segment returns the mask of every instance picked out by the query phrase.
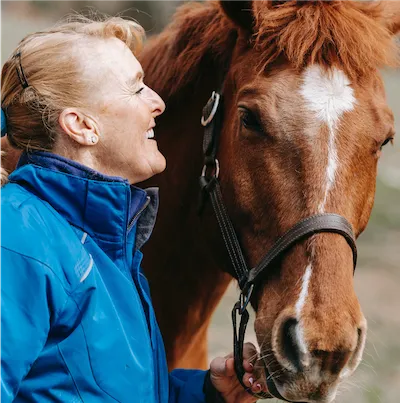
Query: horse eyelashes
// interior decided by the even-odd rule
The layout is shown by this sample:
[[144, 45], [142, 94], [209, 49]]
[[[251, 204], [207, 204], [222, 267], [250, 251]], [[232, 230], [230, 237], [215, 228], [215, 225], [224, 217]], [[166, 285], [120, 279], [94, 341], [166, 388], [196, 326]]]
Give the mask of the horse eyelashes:
[[239, 109], [240, 116], [240, 120], [243, 127], [250, 130], [254, 130], [259, 132], [263, 131], [262, 127], [258, 118], [253, 112], [248, 109], [241, 107]]

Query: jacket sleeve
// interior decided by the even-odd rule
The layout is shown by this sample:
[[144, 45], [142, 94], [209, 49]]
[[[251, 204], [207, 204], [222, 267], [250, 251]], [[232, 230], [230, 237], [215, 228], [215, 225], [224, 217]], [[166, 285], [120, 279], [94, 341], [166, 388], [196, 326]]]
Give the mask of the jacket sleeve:
[[22, 380], [24, 379], [45, 345], [52, 323], [58, 319], [58, 308], [64, 306], [68, 297], [60, 281], [48, 266], [32, 258], [20, 254], [2, 246], [1, 261], [1, 329], [2, 334], [1, 353], [1, 392], [2, 402], [9, 402], [13, 401], [18, 392]]
[[169, 403], [206, 403], [206, 398], [203, 391], [204, 383], [207, 372], [208, 371], [185, 369], [177, 369], [170, 372], [169, 377]]

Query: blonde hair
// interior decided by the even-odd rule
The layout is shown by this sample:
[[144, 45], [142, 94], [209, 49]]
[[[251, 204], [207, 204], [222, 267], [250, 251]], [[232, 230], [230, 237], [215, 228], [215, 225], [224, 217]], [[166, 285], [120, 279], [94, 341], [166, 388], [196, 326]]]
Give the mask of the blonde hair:
[[[85, 47], [87, 40], [116, 38], [124, 42], [133, 53], [137, 54], [142, 49], [144, 37], [144, 30], [138, 23], [118, 17], [103, 17], [89, 18], [79, 15], [74, 15], [65, 19], [49, 30], [28, 35], [19, 44], [14, 54], [5, 63], [2, 69], [1, 92], [1, 106], [7, 116], [7, 135], [11, 144], [15, 147], [26, 151], [35, 150], [52, 151], [59, 131], [58, 119], [61, 112], [68, 107], [87, 107], [84, 94], [88, 83], [82, 80], [82, 63], [73, 51], [81, 40]], [[21, 63], [28, 85], [25, 89], [17, 73]]]

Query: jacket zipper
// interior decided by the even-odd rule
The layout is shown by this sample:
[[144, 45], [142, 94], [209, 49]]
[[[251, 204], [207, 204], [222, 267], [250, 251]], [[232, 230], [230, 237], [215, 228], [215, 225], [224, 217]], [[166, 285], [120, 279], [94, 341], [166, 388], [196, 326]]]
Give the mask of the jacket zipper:
[[[151, 353], [151, 361], [154, 369], [154, 360], [153, 343], [151, 335], [151, 323], [150, 326], [147, 323], [147, 319], [144, 311], [144, 307], [140, 295], [140, 289], [139, 291], [140, 284], [136, 285], [136, 284], [129, 269], [129, 271], [131, 278], [131, 285], [134, 291], [135, 298], [138, 304], [144, 330], [148, 337], [146, 337], [146, 343], [148, 348]], [[135, 215], [129, 223], [127, 227], [126, 234], [126, 238], [129, 232], [133, 227], [136, 221], [142, 212], [146, 209], [150, 202], [150, 198], [148, 195], [145, 202], [138, 212]], [[155, 378], [156, 374], [154, 372], [153, 377], [153, 386], [155, 383]]]
[[150, 202], [150, 198], [148, 195], [146, 198], [146, 201], [139, 211], [137, 212], [130, 222], [127, 228], [127, 232], [129, 232], [131, 230], [137, 219], [145, 209], [146, 209]]

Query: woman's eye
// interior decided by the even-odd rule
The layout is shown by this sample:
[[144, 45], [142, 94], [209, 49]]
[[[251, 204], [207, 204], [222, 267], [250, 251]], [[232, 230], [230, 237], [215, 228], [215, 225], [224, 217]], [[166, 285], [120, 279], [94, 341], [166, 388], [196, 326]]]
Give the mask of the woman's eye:
[[239, 108], [240, 116], [241, 123], [243, 127], [247, 129], [261, 131], [261, 126], [259, 121], [257, 117], [254, 113], [249, 110], [245, 108]]
[[390, 142], [392, 142], [394, 139], [394, 137], [390, 137], [386, 139], [382, 144], [380, 148], [381, 149]]
[[137, 91], [135, 93], [136, 95], [141, 94], [144, 89], [144, 87], [142, 87]]

